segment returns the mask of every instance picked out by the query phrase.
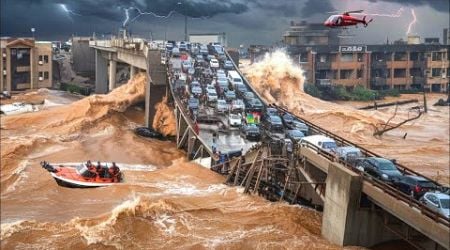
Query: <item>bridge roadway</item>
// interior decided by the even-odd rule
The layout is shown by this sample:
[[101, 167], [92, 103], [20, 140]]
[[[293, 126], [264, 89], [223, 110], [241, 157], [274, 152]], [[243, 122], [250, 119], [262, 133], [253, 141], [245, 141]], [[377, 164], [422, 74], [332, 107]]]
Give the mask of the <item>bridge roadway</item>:
[[[344, 162], [336, 161], [333, 156], [310, 145], [296, 149], [296, 158], [306, 162], [328, 175], [326, 179], [326, 191], [323, 197], [325, 206], [322, 230], [322, 235], [334, 243], [341, 245], [358, 242], [358, 240], [349, 239], [349, 231], [357, 237], [370, 232], [354, 231], [355, 227], [350, 225], [356, 221], [361, 224], [366, 222], [359, 220], [350, 220], [356, 218], [356, 214], [362, 212], [360, 208], [350, 211], [349, 207], [350, 203], [359, 203], [364, 196], [357, 194], [349, 198], [349, 186], [334, 185], [340, 195], [347, 196], [346, 204], [339, 204], [339, 199], [331, 199], [330, 195], [337, 192], [329, 187], [333, 180], [333, 172], [339, 171], [348, 175], [352, 187], [354, 179], [360, 180], [360, 190], [372, 203], [397, 219], [409, 226], [405, 237], [400, 236], [419, 248], [424, 246], [410, 241], [409, 227], [436, 243], [435, 245], [426, 245], [425, 248], [441, 248], [450, 249], [449, 228], [449, 221], [421, 204], [388, 185], [357, 172]], [[190, 158], [203, 158], [208, 160], [202, 162], [214, 163], [216, 159], [211, 149], [212, 141], [212, 131], [219, 131], [214, 125], [200, 125], [198, 135], [196, 132], [195, 125], [188, 112], [186, 105], [177, 95], [172, 85], [169, 84], [171, 94], [173, 98], [177, 123], [177, 146], [186, 149]], [[230, 150], [242, 149], [249, 154], [255, 155], [255, 145], [241, 139], [238, 133], [230, 132], [231, 133], [220, 134], [217, 144], [223, 151]], [[335, 139], [338, 144], [342, 146], [349, 145], [358, 147], [366, 156], [380, 156], [375, 153], [354, 144], [349, 141], [311, 123], [305, 119], [292, 114], [307, 125], [314, 134], [322, 134]], [[239, 73], [248, 87], [260, 98], [264, 105], [268, 105], [247, 81], [236, 65], [234, 65], [235, 70]], [[421, 175], [415, 171], [396, 163], [398, 168], [406, 174]], [[394, 231], [388, 224], [389, 219], [384, 215], [385, 227], [390, 230]], [[147, 62], [147, 72], [152, 79], [151, 66]], [[342, 210], [340, 214], [330, 214], [330, 210]], [[335, 220], [328, 215], [337, 216], [338, 223], [330, 224]], [[276, 107], [281, 112], [290, 112], [282, 107]], [[171, 82], [171, 75], [167, 73], [167, 83]], [[336, 232], [328, 231], [345, 231], [336, 237]], [[313, 175], [308, 178], [314, 180]], [[340, 209], [332, 208], [341, 206]], [[113, 53], [109, 48], [108, 52]], [[143, 53], [148, 58], [148, 54]], [[227, 57], [231, 59], [227, 52]], [[100, 50], [103, 48], [95, 48]], [[396, 234], [400, 234], [397, 230]], [[361, 245], [371, 246], [366, 244]]]

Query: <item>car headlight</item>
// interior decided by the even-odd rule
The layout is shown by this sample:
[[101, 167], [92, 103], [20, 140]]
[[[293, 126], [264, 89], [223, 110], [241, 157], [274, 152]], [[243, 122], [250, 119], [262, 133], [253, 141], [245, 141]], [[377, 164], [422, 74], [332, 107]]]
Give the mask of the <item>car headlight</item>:
[[382, 178], [388, 180], [389, 178], [390, 177], [386, 174], [382, 174]]

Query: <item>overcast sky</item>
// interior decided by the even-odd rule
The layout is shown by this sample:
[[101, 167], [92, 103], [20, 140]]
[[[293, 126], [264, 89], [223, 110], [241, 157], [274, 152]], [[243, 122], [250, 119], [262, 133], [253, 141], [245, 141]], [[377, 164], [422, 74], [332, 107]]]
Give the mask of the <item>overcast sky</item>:
[[[351, 10], [364, 9], [367, 13], [378, 14], [401, 14], [397, 17], [374, 16], [374, 21], [366, 28], [350, 28], [347, 33], [354, 36], [350, 42], [375, 44], [385, 42], [388, 36], [391, 41], [401, 38], [405, 39], [408, 25], [413, 19], [412, 10], [416, 13], [417, 21], [411, 28], [411, 32], [422, 37], [438, 37], [442, 40], [442, 29], [449, 26], [449, 0], [277, 0], [113, 0], [0, 0], [1, 22], [0, 36], [31, 36], [30, 27], [36, 28], [35, 36], [41, 40], [67, 40], [72, 34], [81, 35], [90, 35], [94, 32], [98, 35], [116, 33], [126, 19], [125, 9], [128, 9], [129, 19], [127, 25], [133, 34], [148, 37], [152, 34], [154, 39], [162, 39], [166, 36], [170, 39], [181, 40], [184, 36], [184, 15], [188, 15], [188, 33], [225, 32], [231, 46], [258, 44], [272, 44], [280, 40], [283, 33], [288, 27], [291, 20], [299, 21], [322, 22], [329, 16], [328, 12], [335, 10]], [[142, 15], [137, 17], [140, 12], [152, 12], [160, 17], [152, 15]]]

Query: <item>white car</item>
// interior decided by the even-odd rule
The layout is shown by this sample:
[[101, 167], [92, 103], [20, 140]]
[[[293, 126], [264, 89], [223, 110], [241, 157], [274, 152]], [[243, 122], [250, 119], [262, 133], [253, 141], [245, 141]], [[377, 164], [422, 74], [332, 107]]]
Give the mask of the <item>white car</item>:
[[436, 192], [426, 192], [419, 200], [432, 210], [437, 212], [441, 214], [448, 219], [450, 219], [450, 195], [444, 193]]
[[229, 107], [226, 101], [222, 99], [219, 99], [216, 104], [216, 109], [217, 113], [224, 113], [228, 111]]
[[211, 59], [210, 62], [210, 67], [213, 68], [218, 68], [220, 67], [219, 62], [217, 59]]
[[216, 89], [212, 84], [208, 84], [210, 85], [207, 85], [206, 90], [208, 92], [212, 92], [216, 93]]
[[232, 100], [231, 105], [231, 110], [234, 111], [243, 111], [245, 110], [245, 106], [244, 102], [240, 99], [235, 99], [237, 100]]
[[240, 115], [238, 114], [230, 113], [228, 118], [228, 122], [231, 127], [237, 127], [241, 126], [242, 120]]
[[216, 92], [214, 91], [215, 92], [211, 91], [208, 91], [207, 94], [207, 98], [208, 102], [216, 102], [218, 100], [218, 96]]

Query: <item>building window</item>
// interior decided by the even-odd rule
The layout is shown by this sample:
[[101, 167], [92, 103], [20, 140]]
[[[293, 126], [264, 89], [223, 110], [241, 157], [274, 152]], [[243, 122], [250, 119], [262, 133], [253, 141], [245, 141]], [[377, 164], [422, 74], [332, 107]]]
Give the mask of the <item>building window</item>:
[[432, 71], [432, 77], [440, 77], [442, 74], [442, 69], [440, 68], [433, 68]]
[[318, 55], [319, 61], [320, 62], [322, 63], [329, 62], [329, 60], [328, 55], [324, 54], [320, 54]]
[[361, 69], [357, 69], [357, 79], [364, 77], [363, 76], [363, 70]]
[[353, 71], [354, 70], [349, 69], [351, 70], [341, 70], [340, 73], [340, 79], [351, 79], [351, 78]]
[[405, 78], [406, 76], [406, 69], [394, 69], [394, 78]]
[[343, 53], [342, 55], [341, 53], [340, 60], [340, 61], [345, 62], [352, 62], [353, 60], [353, 54], [351, 53]]
[[40, 70], [38, 74], [39, 78], [42, 78], [43, 76], [43, 72], [41, 71]]
[[50, 72], [46, 71], [44, 73], [44, 78], [45, 80], [49, 79], [49, 73]]
[[39, 55], [39, 57], [38, 61], [42, 62], [43, 60], [43, 56], [41, 55]]
[[44, 63], [48, 64], [47, 63], [49, 62], [49, 59], [48, 55], [44, 55]]
[[432, 61], [441, 61], [442, 59], [442, 53], [440, 52], [433, 52], [432, 55]]

